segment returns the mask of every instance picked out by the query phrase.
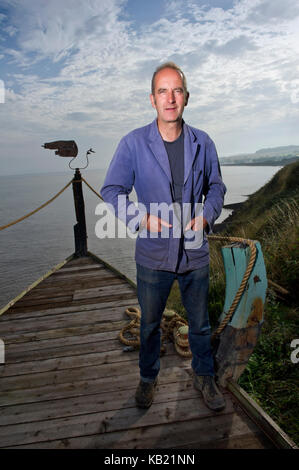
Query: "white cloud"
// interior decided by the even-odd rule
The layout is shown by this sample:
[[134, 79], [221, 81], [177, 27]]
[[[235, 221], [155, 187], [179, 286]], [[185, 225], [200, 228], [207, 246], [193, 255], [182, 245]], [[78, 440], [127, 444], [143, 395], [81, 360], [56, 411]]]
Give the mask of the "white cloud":
[[99, 29], [105, 28], [105, 23], [115, 21], [120, 6], [123, 2], [119, 0], [113, 0], [101, 2], [94, 0], [87, 0], [83, 2], [79, 2], [75, 0], [65, 0], [62, 2], [59, 0], [39, 0], [38, 5], [36, 0], [26, 0], [26, 2], [18, 0], [14, 2], [15, 7], [14, 11], [13, 18], [19, 31], [19, 47], [25, 52], [36, 52], [41, 57], [51, 57], [56, 59], [74, 47], [78, 45], [88, 36], [92, 35]]
[[[126, 15], [120, 16], [126, 5], [125, 1], [50, 1], [40, 0], [38, 9], [35, 0], [14, 0], [10, 27], [14, 41], [0, 51], [9, 61], [20, 66], [18, 73], [14, 70], [10, 72], [10, 88], [3, 118], [2, 132], [8, 135], [10, 126], [18, 129], [18, 134], [31, 133], [33, 140], [51, 134], [64, 139], [64, 133], [83, 141], [94, 139], [99, 146], [102, 139], [106, 142], [107, 153], [105, 162], [110, 161], [112, 150], [121, 136], [133, 128], [145, 124], [155, 117], [148, 99], [151, 75], [156, 65], [170, 59], [177, 61], [185, 70], [191, 94], [190, 102], [186, 110], [186, 121], [210, 132], [215, 139], [221, 153], [254, 151], [260, 146], [288, 145], [289, 132], [278, 136], [277, 127], [285, 128], [285, 121], [291, 122], [291, 128], [298, 119], [298, 74], [299, 70], [298, 7], [288, 0], [283, 13], [277, 0], [241, 0], [225, 10], [218, 7], [210, 8], [192, 0], [179, 0], [168, 2], [165, 15], [154, 23], [141, 25], [135, 30]], [[57, 67], [55, 73], [46, 73], [45, 66], [52, 72], [51, 64]], [[265, 129], [266, 141], [262, 141], [261, 128]], [[271, 141], [271, 125], [275, 130]], [[251, 137], [256, 130], [256, 141]], [[246, 140], [246, 128], [250, 137]], [[281, 14], [281, 21], [276, 20]]]

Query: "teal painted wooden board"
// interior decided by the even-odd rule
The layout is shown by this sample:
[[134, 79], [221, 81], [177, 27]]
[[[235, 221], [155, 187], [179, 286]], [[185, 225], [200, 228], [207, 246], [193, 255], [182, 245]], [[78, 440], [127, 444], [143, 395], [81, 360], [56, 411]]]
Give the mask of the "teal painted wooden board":
[[[265, 265], [260, 242], [255, 242], [257, 250], [257, 255], [253, 270], [248, 280], [245, 290], [235, 311], [232, 318], [228, 324], [236, 328], [244, 328], [248, 326], [248, 322], [252, 324], [257, 324], [263, 322], [263, 306], [266, 298], [267, 282], [267, 278]], [[220, 323], [227, 313], [234, 299], [238, 289], [241, 283], [250, 258], [250, 250], [249, 246], [239, 243], [222, 247], [222, 255], [224, 264], [226, 280], [226, 286], [225, 299], [223, 311], [219, 319]]]

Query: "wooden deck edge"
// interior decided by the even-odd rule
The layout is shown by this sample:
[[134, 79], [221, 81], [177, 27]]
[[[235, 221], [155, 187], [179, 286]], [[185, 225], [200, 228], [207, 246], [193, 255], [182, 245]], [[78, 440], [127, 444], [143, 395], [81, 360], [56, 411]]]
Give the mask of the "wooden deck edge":
[[91, 252], [88, 251], [87, 254], [96, 261], [102, 264], [107, 268], [126, 281], [135, 289], [137, 288], [137, 286], [135, 282], [130, 279], [125, 275], [107, 262], [100, 258], [96, 255]]
[[75, 257], [74, 254], [72, 254], [64, 260], [56, 265], [38, 279], [31, 284], [24, 290], [13, 299], [6, 304], [5, 306], [0, 309], [0, 316], [4, 313], [10, 308], [25, 295], [30, 291], [33, 289], [44, 280], [49, 277], [49, 276], [63, 267], [64, 265]]
[[246, 413], [257, 425], [274, 444], [278, 449], [299, 449], [295, 443], [278, 425], [250, 396], [246, 391], [239, 386], [236, 382], [229, 380], [227, 383], [227, 388], [237, 400], [241, 407]]
[[[65, 264], [73, 259], [77, 258], [74, 252], [64, 260], [56, 265], [43, 275], [31, 284], [19, 294], [5, 305], [5, 306], [0, 309], [0, 317], [4, 313], [10, 308], [25, 295], [52, 274], [62, 268]], [[105, 267], [113, 272], [120, 277], [128, 282], [132, 287], [136, 289], [136, 284], [130, 279], [111, 265], [91, 252], [87, 251], [87, 255], [93, 259], [97, 262], [104, 265]]]

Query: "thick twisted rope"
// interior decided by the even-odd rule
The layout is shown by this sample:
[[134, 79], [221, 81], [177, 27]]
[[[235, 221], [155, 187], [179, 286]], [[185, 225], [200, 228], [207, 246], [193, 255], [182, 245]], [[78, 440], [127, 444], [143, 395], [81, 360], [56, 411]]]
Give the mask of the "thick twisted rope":
[[45, 207], [52, 202], [61, 194], [72, 184], [73, 180], [72, 180], [66, 185], [54, 196], [46, 202], [40, 206], [36, 209], [27, 214], [20, 218], [3, 226], [0, 226], [0, 231], [5, 229], [22, 221], [31, 216], [37, 212]]
[[[188, 326], [188, 322], [173, 311], [166, 309], [163, 314], [161, 325], [162, 332], [161, 349], [161, 353], [165, 353], [165, 341], [169, 339], [174, 342], [174, 346], [178, 354], [186, 358], [192, 356], [189, 346], [188, 339], [182, 338], [179, 330], [181, 326]], [[138, 307], [130, 307], [125, 310], [125, 312], [131, 319], [127, 325], [122, 328], [118, 335], [118, 337], [122, 343], [131, 348], [136, 349], [140, 346], [140, 325], [141, 313]]]
[[212, 340], [216, 338], [222, 331], [230, 320], [237, 307], [245, 289], [249, 278], [253, 269], [256, 259], [257, 253], [257, 249], [255, 243], [251, 240], [238, 237], [232, 237], [220, 236], [214, 235], [216, 236], [208, 236], [208, 239], [215, 240], [220, 240], [224, 241], [244, 243], [248, 245], [250, 249], [250, 258], [242, 280], [237, 292], [228, 312], [218, 327], [213, 333]]
[[[128, 307], [124, 312], [132, 319], [126, 326], [122, 328], [118, 335], [119, 338], [122, 343], [128, 346], [137, 347], [140, 345], [140, 323], [141, 315], [140, 310], [136, 307]], [[126, 336], [128, 333], [131, 337]]]
[[92, 187], [81, 175], [81, 181], [83, 181], [89, 188], [93, 193], [94, 191], [94, 195], [95, 193], [102, 201], [103, 199], [103, 197], [93, 188]]
[[0, 231], [1, 231], [20, 222], [33, 215], [48, 205], [52, 202], [58, 197], [73, 183], [79, 183], [83, 181], [101, 200], [103, 200], [102, 196], [90, 186], [88, 182], [87, 182], [82, 176], [80, 180], [75, 180], [73, 179], [68, 183], [55, 195], [36, 209], [17, 219], [5, 225], [1, 226], [0, 227]]

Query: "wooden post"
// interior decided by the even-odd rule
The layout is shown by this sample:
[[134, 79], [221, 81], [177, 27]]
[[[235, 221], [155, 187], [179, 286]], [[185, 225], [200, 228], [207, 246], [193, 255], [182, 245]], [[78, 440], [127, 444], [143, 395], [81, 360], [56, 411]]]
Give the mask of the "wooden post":
[[75, 173], [73, 180], [72, 187], [73, 185], [73, 191], [75, 208], [77, 224], [74, 226], [75, 248], [75, 256], [80, 257], [87, 256], [87, 235], [85, 215], [85, 208], [82, 188], [81, 175], [80, 171], [77, 167]]
[[[266, 297], [267, 279], [265, 265], [260, 243], [256, 241], [257, 255], [254, 267], [249, 278], [243, 295], [231, 319], [220, 335], [220, 340], [214, 352], [216, 376], [220, 385], [225, 387], [228, 379], [237, 381], [244, 370], [253, 351], [259, 337], [263, 323], [263, 310]], [[232, 244], [222, 248], [222, 253], [226, 276], [226, 291], [223, 312], [219, 319], [219, 324], [223, 320], [232, 303], [243, 278], [250, 256], [250, 249], [240, 244]]]

